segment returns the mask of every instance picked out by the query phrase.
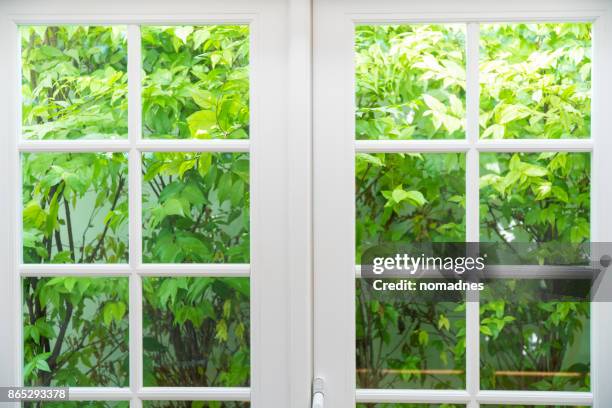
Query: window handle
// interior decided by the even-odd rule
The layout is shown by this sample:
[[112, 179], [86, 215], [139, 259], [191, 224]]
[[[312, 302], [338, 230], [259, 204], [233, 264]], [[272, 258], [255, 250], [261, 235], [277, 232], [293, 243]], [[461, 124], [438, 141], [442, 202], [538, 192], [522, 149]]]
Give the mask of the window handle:
[[312, 404], [312, 408], [324, 408], [324, 380], [321, 378], [315, 378], [313, 382], [312, 391], [313, 391]]

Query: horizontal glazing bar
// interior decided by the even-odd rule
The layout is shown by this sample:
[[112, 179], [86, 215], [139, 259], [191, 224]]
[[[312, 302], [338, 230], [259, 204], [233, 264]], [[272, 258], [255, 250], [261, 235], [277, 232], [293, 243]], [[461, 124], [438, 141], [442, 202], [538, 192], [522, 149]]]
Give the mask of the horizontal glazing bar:
[[139, 141], [133, 145], [127, 140], [109, 140], [105, 141], [101, 140], [97, 141], [87, 140], [65, 140], [23, 141], [18, 144], [18, 150], [21, 152], [126, 152], [133, 148], [145, 152], [222, 152], [248, 152], [250, 147], [250, 140], [225, 140], [215, 139], [213, 140], [143, 140]]
[[361, 403], [451, 403], [455, 403], [459, 404], [466, 403], [471, 399], [467, 391], [459, 390], [417, 390], [397, 389], [393, 390], [389, 389], [356, 389], [356, 402]]
[[591, 139], [544, 139], [540, 140], [528, 139], [501, 139], [499, 140], [481, 140], [471, 145], [467, 140], [355, 140], [355, 152], [360, 153], [392, 153], [413, 152], [417, 153], [440, 152], [464, 152], [472, 148], [484, 152], [530, 152], [553, 151], [584, 152], [589, 152], [593, 150], [593, 143]]
[[[398, 389], [394, 390], [378, 389], [356, 389], [356, 401], [360, 403], [450, 403], [461, 404], [469, 402], [470, 397], [466, 390], [418, 390]], [[590, 406], [593, 402], [593, 394], [589, 392], [522, 391], [479, 391], [475, 398], [479, 403], [496, 404], [554, 404]]]

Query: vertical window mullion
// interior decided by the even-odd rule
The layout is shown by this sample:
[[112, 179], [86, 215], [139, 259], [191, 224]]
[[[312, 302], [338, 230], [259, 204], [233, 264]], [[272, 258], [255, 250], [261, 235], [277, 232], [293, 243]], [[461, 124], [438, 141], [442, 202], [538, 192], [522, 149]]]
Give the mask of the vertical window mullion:
[[[467, 118], [466, 129], [466, 136], [469, 146], [467, 154], [466, 177], [466, 242], [477, 242], [479, 238], [479, 153], [476, 147], [479, 136], [479, 81], [478, 76], [479, 64], [479, 23], [472, 22], [467, 24], [466, 51], [466, 114]], [[479, 297], [478, 292], [467, 292], [466, 302], [466, 387], [471, 399], [468, 408], [475, 408], [479, 406], [476, 397], [480, 389], [479, 316]]]
[[142, 261], [141, 182], [141, 152], [137, 149], [137, 144], [141, 137], [141, 42], [139, 25], [129, 25], [127, 29], [128, 35], [128, 138], [130, 143], [129, 162], [129, 260], [131, 271], [129, 289], [129, 338], [130, 388], [132, 392], [131, 408], [140, 408], [142, 404], [136, 393], [141, 389], [143, 382], [143, 372], [142, 357], [143, 353], [142, 334], [142, 281], [136, 270]]

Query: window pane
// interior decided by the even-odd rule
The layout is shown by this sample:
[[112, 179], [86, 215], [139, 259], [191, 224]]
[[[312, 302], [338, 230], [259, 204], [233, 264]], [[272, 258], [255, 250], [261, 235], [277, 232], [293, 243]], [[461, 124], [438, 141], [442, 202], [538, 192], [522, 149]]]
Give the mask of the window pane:
[[24, 26], [20, 27], [22, 58], [22, 134], [25, 139], [114, 139], [127, 137], [127, 47], [125, 27], [109, 26]]
[[142, 64], [144, 72], [142, 95], [143, 101], [143, 137], [148, 138], [245, 139], [249, 137], [249, 27], [245, 25], [240, 26], [224, 25], [202, 26], [145, 26], [141, 28], [142, 38]]
[[[544, 301], [545, 294], [550, 292], [556, 283], [552, 281], [522, 280], [507, 280], [489, 283], [481, 299], [481, 388], [486, 389], [589, 390], [590, 350], [589, 332], [590, 308], [588, 302]], [[590, 223], [590, 155], [586, 153], [494, 153], [481, 155], [481, 240], [495, 242], [580, 243], [589, 239]]]
[[23, 288], [23, 325], [24, 359], [23, 377], [25, 386], [127, 386], [129, 373], [128, 308], [128, 278], [106, 278], [56, 277], [54, 278], [24, 278], [22, 282]]
[[148, 153], [143, 155], [143, 262], [164, 263], [206, 263], [225, 262], [240, 263], [249, 261], [249, 165], [248, 154], [238, 153]]
[[206, 401], [142, 401], [143, 408], [247, 408], [251, 406], [248, 402], [228, 402]]
[[579, 243], [589, 240], [590, 222], [590, 153], [546, 153], [486, 153], [480, 155], [480, 187], [481, 241], [494, 242], [533, 242], [544, 243], [548, 242]]
[[250, 286], [248, 278], [201, 278], [179, 277], [175, 278], [143, 278], [143, 290], [144, 382], [145, 386], [248, 386], [250, 381], [249, 310]]
[[22, 155], [23, 245], [23, 259], [25, 263], [125, 263], [128, 259], [128, 167], [126, 153], [27, 153]]
[[590, 302], [564, 301], [565, 300], [543, 301], [560, 281], [548, 280], [511, 280], [488, 281], [481, 295], [481, 389], [584, 391], [590, 391]]
[[[465, 325], [463, 300], [445, 301], [385, 297], [373, 290], [369, 280], [358, 278], [356, 303], [357, 355], [357, 385], [361, 388], [463, 388], [465, 383]], [[356, 158], [356, 231], [357, 263], [361, 263], [361, 256], [369, 248], [390, 243], [441, 242], [464, 242], [465, 154], [445, 154], [358, 154]]]
[[465, 97], [466, 77], [465, 60], [465, 24], [436, 25], [432, 24], [410, 25], [358, 25], [355, 34], [356, 109], [356, 139], [459, 139], [465, 137]]
[[510, 139], [533, 138], [589, 138], [591, 117], [591, 23], [547, 23], [529, 24], [497, 23], [481, 25], [480, 36], [480, 125], [482, 138], [505, 138]]
[[461, 242], [465, 240], [464, 214], [465, 210], [465, 155], [461, 153], [435, 154], [388, 154], [357, 154], [356, 159], [356, 232], [357, 260], [359, 264], [363, 252], [373, 246], [397, 242]]

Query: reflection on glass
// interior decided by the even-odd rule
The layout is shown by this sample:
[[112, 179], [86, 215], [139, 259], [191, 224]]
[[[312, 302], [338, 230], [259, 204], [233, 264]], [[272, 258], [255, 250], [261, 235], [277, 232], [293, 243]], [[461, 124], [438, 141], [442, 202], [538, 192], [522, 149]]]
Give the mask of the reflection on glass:
[[143, 115], [143, 138], [182, 139], [209, 139], [213, 138], [228, 139], [247, 139], [249, 134], [249, 26], [209, 25], [205, 26], [145, 26], [141, 27], [142, 43], [142, 64], [144, 73], [142, 93]]
[[480, 138], [504, 138], [511, 139], [534, 138], [589, 138], [591, 117], [591, 23], [540, 23], [532, 24], [497, 23], [480, 25]]
[[66, 26], [21, 26], [22, 104], [22, 134], [25, 139], [113, 139], [127, 137], [127, 55], [126, 28], [115, 26]]
[[23, 328], [24, 358], [23, 377], [25, 386], [78, 386], [82, 387], [105, 386], [128, 386], [128, 351], [129, 347], [128, 334], [128, 278], [91, 278], [73, 277], [27, 278], [22, 280], [23, 296]]
[[248, 278], [206, 278], [178, 277], [174, 278], [143, 278], [144, 386], [212, 386], [217, 387], [248, 386], [250, 379], [249, 312], [250, 286]]
[[465, 137], [465, 93], [466, 81], [465, 58], [465, 24], [416, 24], [412, 25], [359, 25], [355, 29], [356, 118], [356, 139], [457, 139]]
[[27, 153], [22, 155], [23, 245], [23, 259], [25, 263], [125, 263], [128, 259], [128, 169], [127, 158], [124, 153]]
[[227, 262], [240, 263], [249, 261], [249, 163], [248, 154], [238, 153], [148, 153], [143, 155], [143, 262], [164, 263], [202, 263]]

